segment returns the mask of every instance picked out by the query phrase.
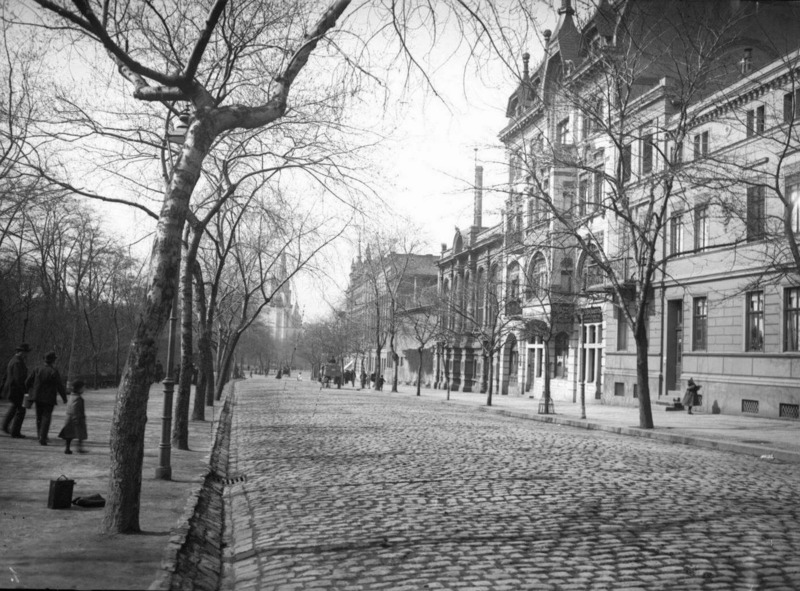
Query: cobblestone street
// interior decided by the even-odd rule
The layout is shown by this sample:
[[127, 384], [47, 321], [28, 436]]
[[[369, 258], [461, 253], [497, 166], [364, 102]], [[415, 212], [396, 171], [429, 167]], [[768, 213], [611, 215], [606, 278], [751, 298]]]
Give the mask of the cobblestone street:
[[229, 545], [224, 586], [238, 589], [392, 589], [800, 589], [800, 474], [795, 466], [745, 456], [506, 417], [409, 395], [318, 388], [316, 383], [256, 378], [238, 384], [234, 401], [229, 470], [225, 496]]

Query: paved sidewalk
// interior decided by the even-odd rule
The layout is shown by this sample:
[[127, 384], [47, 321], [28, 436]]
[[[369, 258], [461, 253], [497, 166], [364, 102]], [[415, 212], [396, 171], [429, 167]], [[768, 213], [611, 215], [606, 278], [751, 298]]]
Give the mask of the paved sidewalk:
[[[456, 392], [450, 392], [450, 403], [474, 406], [476, 410], [496, 413], [581, 428], [602, 430], [632, 436], [646, 437], [656, 440], [697, 446], [762, 457], [766, 459], [800, 464], [800, 420], [776, 419], [697, 412], [691, 415], [684, 411], [667, 411], [665, 406], [653, 403], [652, 408], [655, 429], [639, 429], [639, 408], [601, 404], [596, 400], [586, 401], [586, 419], [581, 419], [581, 407], [578, 403], [554, 401], [555, 415], [538, 414], [541, 400], [518, 396], [494, 395], [491, 408], [486, 406], [487, 394]], [[447, 402], [447, 391], [422, 388], [421, 399]], [[399, 385], [397, 395], [415, 395], [416, 391], [413, 386]], [[385, 385], [383, 394], [390, 393]]]
[[[75, 480], [72, 498], [98, 493], [105, 497], [109, 468], [109, 436], [116, 390], [87, 391], [85, 395], [88, 432], [87, 454], [65, 455], [63, 443], [57, 436], [64, 422], [65, 405], [59, 403], [54, 412], [50, 433], [50, 446], [40, 446], [35, 436], [35, 409], [28, 410], [22, 429], [25, 439], [14, 439], [0, 432], [0, 588], [146, 589], [160, 573], [159, 569], [174, 531], [182, 520], [191, 495], [199, 486], [208, 463], [213, 407], [206, 407], [206, 421], [190, 421], [189, 451], [171, 450], [172, 481], [155, 480], [163, 403], [162, 385], [156, 383], [150, 392], [145, 440], [140, 516], [141, 535], [108, 535], [100, 533], [103, 509], [83, 509], [74, 506], [64, 511], [47, 508], [50, 481], [63, 475]], [[5, 413], [9, 402], [0, 400], [0, 412]]]

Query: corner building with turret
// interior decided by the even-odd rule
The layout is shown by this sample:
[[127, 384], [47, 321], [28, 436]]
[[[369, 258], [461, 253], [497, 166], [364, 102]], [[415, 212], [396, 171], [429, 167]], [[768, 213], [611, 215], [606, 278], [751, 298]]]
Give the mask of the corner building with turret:
[[[438, 263], [440, 292], [450, 303], [445, 324], [451, 328], [437, 355], [437, 385], [467, 391], [484, 391], [542, 399], [546, 388], [553, 401], [638, 405], [643, 389], [654, 410], [681, 395], [690, 377], [703, 387], [697, 403], [705, 411], [797, 419], [800, 402], [800, 253], [795, 247], [800, 220], [796, 205], [800, 197], [800, 2], [686, 1], [666, 0], [598, 1], [588, 14], [578, 15], [570, 0], [562, 0], [554, 30], [543, 32], [544, 54], [534, 63], [524, 54], [520, 83], [507, 100], [507, 124], [499, 136], [507, 150], [509, 171], [506, 201], [500, 225], [481, 227], [479, 184], [477, 178], [475, 224], [444, 246]], [[494, 331], [480, 328], [494, 317]]]

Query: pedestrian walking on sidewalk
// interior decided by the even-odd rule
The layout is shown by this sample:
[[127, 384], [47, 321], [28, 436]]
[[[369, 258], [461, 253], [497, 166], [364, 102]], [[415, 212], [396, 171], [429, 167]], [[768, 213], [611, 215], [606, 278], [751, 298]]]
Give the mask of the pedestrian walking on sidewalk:
[[48, 436], [54, 407], [57, 403], [57, 397], [60, 396], [65, 404], [67, 403], [67, 392], [59, 372], [54, 365], [57, 355], [52, 351], [47, 353], [44, 359], [46, 363], [30, 374], [26, 382], [26, 386], [30, 398], [36, 405], [36, 417], [37, 433], [40, 445], [48, 445]]
[[366, 386], [367, 376], [366, 372], [362, 369], [362, 371], [360, 375], [360, 379], [361, 389], [364, 389]]
[[696, 395], [701, 386], [697, 386], [691, 377], [688, 381], [688, 385], [683, 398], [682, 403], [688, 410], [688, 414], [692, 414], [692, 407], [694, 404]]
[[31, 350], [30, 346], [26, 343], [22, 343], [16, 348], [16, 352], [9, 362], [7, 368], [5, 380], [2, 390], [2, 398], [8, 398], [11, 404], [4, 418], [1, 430], [15, 438], [22, 438], [26, 437], [21, 432], [21, 427], [26, 414], [26, 409], [22, 402], [26, 392], [26, 382], [28, 375], [28, 370], [25, 362], [28, 354]]
[[78, 439], [77, 449], [78, 453], [86, 453], [83, 447], [83, 440], [88, 439], [84, 402], [83, 398], [84, 386], [84, 382], [80, 380], [76, 380], [72, 385], [72, 392], [67, 403], [65, 423], [59, 434], [60, 438], [65, 439], [65, 454], [72, 454], [70, 447], [73, 439]]

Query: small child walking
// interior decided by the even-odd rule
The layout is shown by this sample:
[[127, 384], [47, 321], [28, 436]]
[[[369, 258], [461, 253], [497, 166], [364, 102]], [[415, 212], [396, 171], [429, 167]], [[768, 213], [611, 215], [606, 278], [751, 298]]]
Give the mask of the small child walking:
[[85, 387], [84, 382], [80, 380], [77, 380], [72, 383], [72, 390], [66, 408], [66, 416], [64, 425], [59, 434], [60, 438], [65, 439], [66, 445], [64, 454], [72, 454], [70, 447], [73, 439], [78, 439], [77, 449], [78, 453], [87, 453], [83, 448], [83, 440], [88, 439], [87, 432], [84, 402], [82, 395]]

